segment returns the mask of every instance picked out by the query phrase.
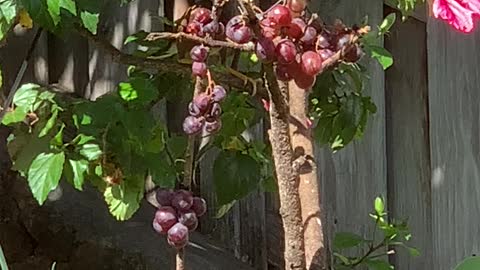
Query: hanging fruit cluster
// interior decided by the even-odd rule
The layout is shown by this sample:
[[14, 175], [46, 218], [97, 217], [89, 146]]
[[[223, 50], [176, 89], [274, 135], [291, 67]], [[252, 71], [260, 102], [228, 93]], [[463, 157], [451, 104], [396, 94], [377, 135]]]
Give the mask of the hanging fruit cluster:
[[199, 197], [194, 197], [191, 192], [184, 190], [179, 190], [175, 191], [163, 189], [159, 189], [156, 193], [156, 199], [159, 206], [155, 214], [153, 225], [154, 230], [160, 234], [167, 235], [167, 240], [170, 245], [178, 249], [185, 247], [188, 243], [189, 239], [189, 232], [194, 231], [198, 225], [198, 218], [205, 214], [207, 210], [207, 206], [205, 200]]

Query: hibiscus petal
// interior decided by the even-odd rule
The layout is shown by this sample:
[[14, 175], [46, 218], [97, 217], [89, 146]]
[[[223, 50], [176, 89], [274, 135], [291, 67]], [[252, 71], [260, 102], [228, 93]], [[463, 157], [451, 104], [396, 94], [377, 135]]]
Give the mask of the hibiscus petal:
[[463, 32], [467, 33], [472, 31], [474, 27], [473, 16], [476, 15], [480, 15], [480, 0], [435, 0], [433, 4], [433, 13], [436, 18], [440, 18], [444, 20], [455, 28]]

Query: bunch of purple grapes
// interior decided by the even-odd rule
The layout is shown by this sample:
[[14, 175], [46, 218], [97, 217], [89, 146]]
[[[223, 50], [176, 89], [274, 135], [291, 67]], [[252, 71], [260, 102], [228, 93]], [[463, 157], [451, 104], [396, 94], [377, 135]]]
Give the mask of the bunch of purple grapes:
[[207, 206], [205, 200], [199, 197], [194, 197], [191, 192], [184, 190], [179, 190], [175, 191], [163, 189], [159, 189], [156, 194], [156, 198], [159, 204], [153, 223], [153, 227], [156, 232], [163, 235], [167, 235], [167, 240], [170, 245], [178, 249], [185, 247], [188, 243], [189, 239], [189, 232], [194, 231], [198, 225], [198, 218], [205, 214], [207, 210]]
[[201, 37], [203, 37], [208, 34], [212, 36], [219, 36], [223, 35], [225, 29], [224, 25], [216, 20], [214, 20], [212, 14], [210, 10], [202, 7], [194, 9], [191, 13], [189, 17], [188, 23], [185, 29], [185, 32]]

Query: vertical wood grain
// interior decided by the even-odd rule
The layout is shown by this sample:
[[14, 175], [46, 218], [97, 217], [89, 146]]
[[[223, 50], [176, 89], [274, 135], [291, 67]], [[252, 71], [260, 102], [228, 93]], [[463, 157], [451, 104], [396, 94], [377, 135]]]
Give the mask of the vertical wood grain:
[[388, 181], [388, 194], [390, 215], [397, 220], [407, 219], [413, 236], [410, 244], [420, 249], [421, 257], [413, 258], [402, 248], [398, 248], [397, 253], [394, 257], [395, 269], [403, 270], [414, 269], [432, 269], [432, 219], [431, 212], [432, 208], [430, 183], [431, 175], [429, 141], [427, 64], [426, 31], [426, 24], [415, 19], [411, 18], [402, 23], [397, 22], [385, 39], [385, 46], [394, 56], [394, 65], [386, 71], [386, 98]]
[[433, 265], [431, 269], [450, 270], [465, 257], [480, 253], [480, 231], [479, 227], [480, 213], [480, 111], [480, 68], [480, 56], [478, 52], [478, 44], [480, 44], [480, 27], [474, 33], [467, 35], [458, 33], [442, 21], [429, 17], [427, 28], [428, 34], [429, 103], [430, 115], [430, 129], [432, 173], [433, 251]]

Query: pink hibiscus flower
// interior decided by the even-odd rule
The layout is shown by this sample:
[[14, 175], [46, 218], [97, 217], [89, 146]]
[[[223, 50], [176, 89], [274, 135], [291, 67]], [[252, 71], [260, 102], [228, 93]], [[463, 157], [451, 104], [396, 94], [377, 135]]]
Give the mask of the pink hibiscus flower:
[[480, 16], [480, 0], [434, 0], [433, 5], [433, 13], [435, 17], [442, 19], [446, 21], [455, 28], [463, 32], [467, 33], [471, 32], [474, 28], [474, 21], [475, 17]]

